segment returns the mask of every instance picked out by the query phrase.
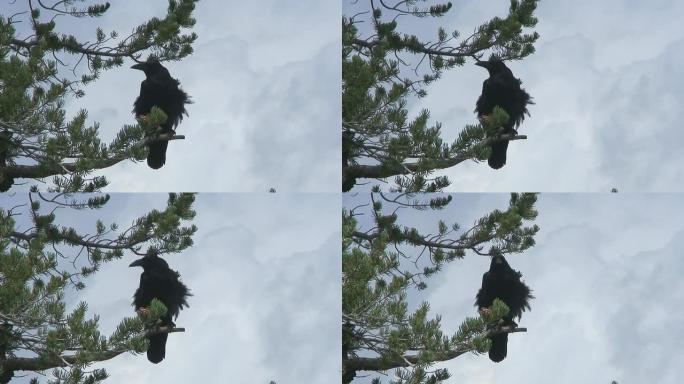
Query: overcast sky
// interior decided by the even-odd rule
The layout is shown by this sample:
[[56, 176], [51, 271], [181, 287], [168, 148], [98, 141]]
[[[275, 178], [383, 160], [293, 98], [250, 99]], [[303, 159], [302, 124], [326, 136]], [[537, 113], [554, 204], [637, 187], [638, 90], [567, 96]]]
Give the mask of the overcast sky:
[[[491, 170], [484, 162], [460, 164], [445, 172], [453, 182], [449, 191], [509, 191], [513, 190], [605, 192], [614, 187], [626, 191], [683, 191], [684, 187], [683, 151], [680, 144], [684, 139], [679, 116], [684, 97], [684, 77], [680, 63], [684, 61], [684, 30], [681, 25], [684, 3], [676, 0], [638, 1], [634, 0], [576, 1], [555, 1], [541, 0], [536, 14], [539, 20], [536, 30], [542, 36], [536, 44], [537, 52], [524, 60], [507, 64], [523, 82], [523, 86], [533, 97], [536, 104], [530, 107], [531, 116], [521, 126], [519, 132], [528, 136], [528, 140], [510, 143], [507, 165], [501, 170]], [[487, 72], [470, 61], [463, 67], [452, 70], [427, 89], [428, 96], [409, 105], [410, 116], [416, 116], [421, 109], [429, 108], [432, 122], [443, 122], [443, 137], [452, 143], [463, 126], [477, 122], [473, 110]], [[456, 2], [447, 16], [436, 20], [403, 18], [398, 19], [400, 31], [416, 33], [434, 42], [438, 25], [442, 25], [449, 31], [456, 29], [467, 37], [478, 25], [494, 16], [505, 16], [510, 2], [506, 0], [487, 1], [463, 0]], [[350, 15], [349, 1], [344, 0], [343, 11]], [[361, 0], [355, 9], [367, 7], [368, 1]]]
[[[447, 367], [453, 376], [446, 383], [587, 383], [608, 384], [613, 380], [623, 383], [647, 383], [675, 384], [682, 382], [678, 366], [684, 359], [684, 311], [679, 304], [684, 302], [684, 262], [681, 257], [684, 246], [684, 196], [674, 194], [642, 195], [624, 194], [542, 194], [537, 204], [539, 214], [536, 223], [542, 228], [536, 237], [537, 245], [524, 253], [507, 257], [511, 266], [522, 273], [536, 298], [531, 303], [531, 312], [525, 312], [519, 325], [529, 331], [509, 336], [508, 357], [499, 364], [491, 362], [486, 355], [467, 354], [435, 367]], [[489, 258], [468, 254], [464, 260], [453, 262], [428, 282], [428, 290], [409, 296], [412, 306], [426, 299], [431, 305], [431, 315], [441, 314], [443, 331], [452, 335], [465, 316], [476, 316], [475, 295], [481, 284], [481, 276], [489, 267]], [[399, 212], [399, 222], [435, 234], [439, 218], [449, 223], [458, 222], [464, 229], [473, 224], [475, 219], [495, 208], [506, 209], [509, 194], [460, 194], [445, 210], [419, 212], [406, 209]], [[368, 200], [368, 195], [346, 196], [343, 206], [351, 207]], [[361, 225], [368, 229], [367, 218], [361, 217]]]
[[[340, 3], [333, 1], [301, 0], [293, 3], [274, 0], [229, 2], [214, 0], [198, 1], [194, 17], [198, 20], [194, 30], [199, 35], [194, 54], [181, 61], [165, 64], [195, 102], [188, 107], [189, 117], [184, 120], [176, 132], [186, 136], [186, 140], [170, 142], [165, 166], [159, 170], [150, 170], [145, 163], [121, 163], [102, 172], [111, 182], [110, 191], [166, 191], [170, 190], [264, 192], [273, 187], [280, 191], [330, 192], [339, 190], [341, 153], [340, 148]], [[99, 122], [101, 136], [108, 143], [123, 125], [135, 123], [131, 110], [144, 76], [142, 72], [130, 69], [131, 61], [104, 73], [100, 80], [87, 86], [85, 98], [71, 100], [66, 107], [71, 116], [81, 107], [89, 111], [88, 123]], [[57, 19], [57, 30], [74, 32], [84, 40], [92, 40], [96, 25], [102, 26], [105, 32], [116, 30], [124, 37], [136, 26], [152, 17], [164, 17], [168, 0], [132, 1], [114, 1], [104, 17], [91, 20], [62, 17]], [[0, 14], [10, 14], [27, 6], [23, 0], [10, 5], [4, 0], [0, 6]]]
[[[106, 368], [111, 377], [107, 383], [177, 383], [181, 382], [267, 384], [271, 379], [280, 384], [309, 382], [314, 383], [330, 383], [338, 381], [341, 370], [339, 357], [340, 343], [340, 200], [337, 194], [284, 195], [280, 194], [200, 194], [195, 204], [197, 215], [194, 223], [200, 228], [194, 237], [195, 245], [183, 253], [166, 256], [171, 268], [177, 270], [193, 295], [189, 300], [190, 307], [182, 311], [176, 322], [177, 326], [186, 328], [186, 333], [174, 333], [169, 337], [165, 361], [157, 365], [148, 362], [145, 355], [124, 354], [103, 364], [94, 364], [93, 368]], [[128, 267], [135, 255], [126, 254], [123, 259], [106, 264], [94, 277], [85, 280], [87, 287], [84, 291], [67, 293], [68, 309], [81, 300], [89, 304], [89, 314], [100, 314], [100, 329], [108, 336], [122, 318], [133, 316], [132, 297], [143, 269]], [[164, 209], [168, 197], [164, 194], [115, 194], [108, 206], [99, 212], [58, 210], [58, 221], [92, 232], [96, 218], [103, 218], [104, 224], [119, 223], [122, 230], [135, 218], [153, 208]], [[0, 205], [5, 209], [18, 199], [26, 201], [26, 195], [13, 198], [0, 197]]]

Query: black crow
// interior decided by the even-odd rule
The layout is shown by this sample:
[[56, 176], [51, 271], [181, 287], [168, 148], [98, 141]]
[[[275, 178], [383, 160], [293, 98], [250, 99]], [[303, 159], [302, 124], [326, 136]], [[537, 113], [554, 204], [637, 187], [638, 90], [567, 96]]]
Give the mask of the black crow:
[[352, 151], [352, 146], [355, 144], [354, 139], [355, 133], [351, 131], [347, 130], [343, 130], [342, 137], [342, 191], [347, 192], [351, 190], [356, 183], [356, 178], [346, 174], [347, 169], [350, 165], [350, 159]]
[[[7, 166], [7, 161], [8, 153], [12, 144], [11, 140], [13, 135], [13, 133], [7, 130], [3, 131], [0, 131], [0, 169]], [[12, 186], [14, 182], [14, 178], [8, 175], [4, 174], [0, 174], [0, 192], [5, 192], [9, 190]]]
[[[180, 87], [179, 81], [171, 77], [169, 72], [156, 58], [152, 57], [147, 61], [132, 66], [131, 68], [144, 71], [146, 78], [141, 84], [140, 95], [135, 101], [133, 111], [137, 118], [144, 119], [155, 105], [166, 113], [167, 119], [161, 126], [160, 134], [172, 133], [187, 113], [185, 105], [191, 103], [190, 98]], [[148, 166], [154, 169], [160, 168], [164, 165], [168, 141], [162, 140], [148, 145], [149, 151], [147, 159]]]
[[[143, 272], [140, 278], [140, 284], [134, 295], [134, 306], [137, 312], [145, 311], [155, 297], [167, 307], [167, 313], [161, 317], [159, 326], [175, 326], [173, 319], [177, 318], [180, 310], [188, 306], [186, 297], [191, 296], [188, 289], [179, 279], [179, 273], [169, 268], [167, 262], [159, 257], [156, 250], [152, 249], [145, 256], [130, 264], [130, 267], [143, 267]], [[165, 356], [165, 345], [169, 333], [160, 333], [149, 336], [149, 347], [147, 351], [147, 357], [149, 361], [156, 364], [162, 361]]]
[[[497, 255], [492, 258], [489, 271], [484, 273], [481, 288], [476, 296], [476, 305], [480, 311], [491, 306], [495, 298], [502, 300], [509, 308], [508, 314], [504, 316], [502, 326], [518, 326], [512, 319], [520, 318], [523, 312], [530, 309], [529, 300], [534, 298], [531, 294], [530, 288], [521, 281], [522, 274], [511, 268], [503, 256]], [[489, 353], [490, 359], [495, 362], [500, 362], [506, 357], [507, 349], [508, 333], [501, 333], [491, 337], [492, 344]]]
[[[477, 101], [475, 111], [479, 118], [485, 118], [492, 113], [495, 106], [499, 106], [507, 112], [509, 119], [503, 128], [502, 134], [516, 134], [516, 128], [523, 122], [526, 113], [529, 117], [527, 106], [533, 103], [530, 96], [521, 86], [522, 82], [514, 77], [510, 69], [500, 60], [480, 61], [475, 64], [488, 70], [490, 77], [484, 81], [481, 95]], [[489, 166], [494, 169], [499, 169], [505, 165], [508, 140], [491, 143], [491, 154], [488, 160]]]
[[354, 344], [357, 344], [359, 337], [354, 325], [345, 321], [342, 325], [342, 358], [343, 364], [342, 383], [344, 384], [351, 383], [356, 376], [356, 370], [345, 367], [346, 362], [352, 357], [353, 351]]

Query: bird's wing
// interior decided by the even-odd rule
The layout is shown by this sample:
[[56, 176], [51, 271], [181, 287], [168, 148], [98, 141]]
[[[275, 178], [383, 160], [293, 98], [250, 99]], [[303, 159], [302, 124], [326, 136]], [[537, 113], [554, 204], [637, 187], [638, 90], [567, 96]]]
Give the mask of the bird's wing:
[[492, 301], [490, 290], [489, 288], [492, 284], [490, 272], [485, 272], [483, 275], [481, 287], [476, 296], [476, 305], [480, 308], [486, 307], [490, 306]]
[[496, 105], [501, 105], [501, 98], [507, 91], [507, 87], [505, 82], [499, 76], [489, 78], [483, 82], [482, 92], [476, 103], [476, 110], [475, 110], [479, 117], [490, 114]]
[[147, 115], [150, 111], [154, 105], [153, 103], [154, 97], [154, 86], [150, 80], [147, 79], [141, 82], [140, 93], [137, 99], [135, 100], [133, 112], [134, 112], [136, 116]]
[[522, 280], [522, 274], [518, 271], [511, 269], [501, 278], [506, 280], [505, 284], [508, 288], [509, 298], [507, 304], [510, 309], [509, 317], [513, 318], [520, 318], [523, 312], [530, 309], [529, 300], [534, 298], [531, 294], [531, 290]]
[[158, 104], [158, 107], [162, 108], [166, 114], [168, 119], [164, 125], [166, 129], [171, 130], [177, 126], [182, 121], [184, 113], [186, 116], [185, 104], [190, 103], [189, 96], [179, 87], [180, 83], [168, 74], [165, 75], [161, 74], [149, 80], [153, 87], [154, 99]]
[[527, 108], [527, 106], [534, 103], [531, 97], [525, 90], [520, 87], [520, 82], [518, 79], [515, 89], [515, 102], [511, 109], [513, 114], [515, 118], [515, 123], [517, 127], [525, 120], [525, 115], [529, 116], [530, 114]]
[[178, 316], [179, 312], [184, 306], [188, 306], [186, 299], [189, 294], [189, 290], [179, 279], [179, 274], [175, 271], [167, 267], [167, 268], [158, 271], [158, 279], [157, 283], [163, 288], [160, 293], [158, 298], [165, 304], [168, 310], [168, 315], [174, 318]]
[[186, 104], [190, 103], [189, 96], [181, 89], [179, 87], [176, 82], [173, 87], [169, 90], [172, 97], [169, 99], [170, 105], [170, 109], [173, 115], [173, 123], [174, 127], [178, 125], [183, 119], [183, 115], [187, 115], [187, 112], [185, 108]]
[[149, 277], [144, 271], [140, 277], [140, 281], [139, 286], [135, 292], [133, 296], [134, 300], [133, 304], [136, 310], [142, 307], [147, 307], [152, 299], [148, 297], [148, 293], [145, 288], [149, 283]]

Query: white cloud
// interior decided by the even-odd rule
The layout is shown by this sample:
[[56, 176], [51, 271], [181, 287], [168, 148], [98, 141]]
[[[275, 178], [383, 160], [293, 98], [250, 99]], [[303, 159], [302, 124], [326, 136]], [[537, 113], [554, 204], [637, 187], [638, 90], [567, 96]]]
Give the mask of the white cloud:
[[[528, 136], [528, 140], [510, 144], [507, 165], [499, 171], [492, 170], [484, 163], [469, 162], [438, 173], [450, 176], [452, 183], [448, 191], [499, 191], [524, 190], [574, 192], [598, 191], [607, 192], [615, 186], [622, 191], [681, 191], [683, 175], [679, 165], [683, 159], [679, 144], [682, 140], [678, 114], [683, 94], [681, 65], [684, 34], [679, 16], [684, 10], [684, 4], [673, 0], [659, 0], [647, 3], [630, 0], [611, 0], [600, 2], [581, 0], [572, 2], [540, 1], [537, 15], [540, 23], [535, 29], [541, 36], [536, 46], [538, 52], [519, 62], [513, 62], [508, 65], [537, 103], [530, 108], [531, 116], [521, 126], [520, 133]], [[426, 89], [429, 96], [409, 103], [410, 117], [425, 108], [430, 109], [432, 121], [443, 123], [443, 137], [452, 142], [464, 125], [477, 122], [473, 109], [488, 73], [469, 62], [464, 67], [454, 69]], [[496, 15], [505, 16], [509, 2], [467, 0], [455, 3], [453, 9], [444, 17], [434, 20], [407, 17], [398, 19], [400, 31], [415, 33], [428, 40], [434, 40], [438, 25], [450, 31], [456, 29], [466, 36], [478, 25]], [[355, 7], [344, 7], [346, 15], [367, 3]]]
[[[340, 115], [339, 4], [308, 0], [290, 4], [272, 0], [256, 2], [224, 2], [216, 0], [204, 0], [197, 3], [195, 31], [199, 34], [194, 54], [179, 62], [165, 64], [195, 102], [188, 107], [189, 115], [180, 125], [177, 132], [186, 136], [186, 140], [170, 142], [166, 165], [160, 170], [150, 170], [145, 163], [121, 163], [100, 172], [112, 182], [106, 190], [124, 192], [184, 190], [198, 191], [265, 192], [272, 186], [279, 191], [334, 192], [339, 190], [341, 156], [339, 135]], [[128, 64], [104, 73], [101, 79], [86, 88], [86, 97], [68, 102], [69, 115], [84, 107], [89, 111], [89, 123], [100, 122], [102, 138], [110, 141], [122, 125], [134, 123], [131, 111], [143, 77], [139, 71], [131, 70]], [[114, 2], [105, 16], [93, 20], [58, 18], [59, 30], [77, 32], [86, 39], [92, 35], [94, 26], [102, 25], [105, 31], [118, 30], [123, 37], [134, 26], [153, 16], [164, 16], [168, 1], [156, 0], [152, 2]]]
[[[341, 372], [339, 326], [341, 309], [339, 246], [341, 239], [339, 224], [340, 200], [337, 194], [288, 195], [284, 194], [199, 194], [196, 203], [198, 233], [194, 236], [195, 245], [182, 253], [166, 256], [171, 268], [177, 270], [193, 295], [189, 300], [190, 307], [182, 311], [176, 322], [177, 326], [186, 328], [186, 332], [172, 334], [168, 339], [166, 359], [158, 365], [150, 364], [144, 355], [123, 355], [92, 368], [107, 368], [111, 382], [144, 383], [197, 382], [266, 383], [273, 379], [280, 384], [301, 382], [303, 378], [311, 382], [335, 382]], [[124, 316], [133, 316], [132, 295], [137, 287], [141, 269], [127, 267], [134, 257], [127, 253], [123, 259], [106, 264], [94, 277], [87, 279], [85, 290], [67, 295], [69, 307], [80, 301], [89, 302], [89, 314], [99, 314], [102, 333], [109, 334]], [[150, 208], [164, 208], [166, 196], [162, 194], [115, 194], [105, 210], [72, 212], [61, 209], [58, 219], [84, 229], [91, 228], [95, 218], [106, 217], [105, 223], [117, 222], [122, 226]], [[1, 202], [3, 207], [11, 201], [7, 199]]]
[[[679, 218], [684, 214], [684, 195], [589, 194], [583, 195], [542, 194], [539, 199], [537, 224], [541, 227], [536, 246], [522, 254], [509, 256], [509, 262], [513, 268], [521, 271], [536, 298], [531, 303], [532, 310], [524, 314], [519, 324], [529, 332], [510, 335], [508, 357], [499, 364], [493, 363], [485, 356], [465, 355], [439, 366], [448, 368], [453, 377], [446, 382], [510, 383], [566, 383], [655, 382], [669, 384], [678, 383], [677, 362], [684, 358], [680, 345], [684, 312], [678, 306], [684, 299], [684, 284], [681, 280], [684, 266], [680, 256], [684, 241], [684, 225]], [[441, 314], [444, 331], [454, 332], [465, 316], [476, 316], [474, 297], [481, 284], [481, 276], [490, 266], [487, 258], [468, 255], [463, 261], [454, 261], [428, 282], [428, 290], [410, 295], [409, 300], [414, 305], [426, 299], [431, 305], [431, 315]], [[399, 221], [425, 232], [434, 231], [438, 220], [457, 221], [465, 228], [477, 217], [492, 209], [505, 207], [508, 196], [503, 194], [456, 195], [453, 202], [443, 211], [412, 212], [406, 209], [399, 213]], [[368, 197], [345, 198], [344, 207], [354, 206]]]

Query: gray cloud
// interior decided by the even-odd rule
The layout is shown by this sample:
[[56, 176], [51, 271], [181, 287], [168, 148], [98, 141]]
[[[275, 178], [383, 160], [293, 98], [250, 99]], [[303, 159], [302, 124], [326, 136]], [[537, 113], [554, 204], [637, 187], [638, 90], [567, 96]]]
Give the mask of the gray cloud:
[[[182, 311], [176, 322], [178, 326], [186, 328], [186, 332], [171, 335], [168, 340], [166, 360], [157, 365], [150, 364], [144, 356], [127, 354], [94, 366], [107, 368], [112, 382], [141, 383], [198, 382], [267, 383], [271, 380], [284, 384], [306, 381], [323, 383], [337, 381], [341, 370], [339, 356], [340, 345], [339, 330], [341, 306], [339, 248], [341, 237], [339, 225], [340, 201], [337, 194], [284, 195], [280, 194], [199, 194], [196, 203], [198, 233], [194, 236], [195, 245], [183, 253], [165, 257], [172, 268], [178, 271], [193, 295], [189, 300], [190, 307]], [[89, 314], [100, 314], [100, 330], [109, 335], [124, 316], [133, 316], [132, 295], [138, 285], [140, 270], [127, 267], [134, 255], [126, 254], [122, 260], [108, 263], [93, 277], [86, 280], [87, 289], [77, 292], [67, 291], [67, 310], [81, 300], [89, 304]], [[153, 208], [163, 208], [167, 197], [162, 194], [114, 194], [108, 207], [95, 212], [59, 210], [58, 220], [84, 230], [91, 229], [96, 217], [105, 217], [105, 223], [116, 222], [123, 226], [141, 213]], [[0, 199], [0, 206], [9, 207], [22, 197]], [[27, 377], [16, 382], [29, 382]]]
[[[312, 79], [333, 78], [339, 75], [341, 70], [338, 55], [340, 48], [338, 43], [328, 45], [316, 58], [306, 62], [295, 62], [278, 69], [267, 81], [272, 85], [262, 88], [261, 92], [253, 101], [252, 110], [268, 109], [271, 113], [254, 115], [254, 128], [247, 135], [249, 144], [247, 151], [252, 159], [249, 170], [256, 175], [258, 170], [262, 170], [262, 185], [296, 185], [298, 190], [310, 191], [329, 190], [333, 185], [325, 185], [323, 181], [333, 181], [341, 179], [340, 166], [341, 158], [339, 132], [338, 128], [341, 124], [339, 111], [340, 99], [338, 82], [315, 84], [302, 80], [308, 77]], [[333, 167], [329, 159], [335, 160]], [[274, 134], [273, 129], [279, 132]]]
[[[340, 170], [340, 150], [339, 129], [340, 121], [339, 4], [308, 0], [290, 4], [272, 0], [256, 2], [233, 2], [229, 4], [216, 0], [204, 0], [197, 4], [195, 31], [199, 34], [194, 54], [179, 62], [167, 64], [168, 69], [195, 101], [188, 109], [190, 116], [183, 121], [178, 130], [187, 139], [170, 143], [166, 166], [158, 171], [151, 170], [143, 163], [122, 163], [101, 172], [112, 182], [109, 191], [165, 191], [169, 190], [263, 192], [274, 186], [278, 191], [334, 192], [339, 190]], [[70, 115], [82, 107], [89, 111], [89, 122], [100, 122], [102, 138], [111, 140], [122, 125], [135, 123], [130, 110], [144, 76], [140, 73], [129, 69], [127, 64], [103, 74], [100, 80], [87, 87], [85, 97], [68, 101], [67, 110]], [[163, 15], [167, 6], [167, 0], [154, 0], [141, 5], [136, 2], [115, 2], [106, 16], [90, 21], [61, 19], [60, 31], [75, 32], [87, 38], [93, 35], [95, 25], [102, 25], [106, 32], [113, 29], [124, 35], [134, 26], [150, 17]]]
[[[509, 148], [509, 161], [502, 170], [490, 170], [485, 163], [468, 162], [439, 173], [449, 176], [453, 183], [448, 191], [499, 191], [526, 190], [574, 192], [607, 191], [616, 186], [622, 191], [682, 191], [681, 152], [679, 144], [682, 140], [678, 112], [684, 98], [682, 83], [681, 55], [684, 38], [679, 15], [684, 11], [684, 4], [671, 0], [659, 0], [647, 3], [630, 0], [611, 0], [600, 2], [581, 0], [575, 2], [539, 1], [537, 32], [541, 34], [535, 54], [520, 62], [514, 62], [509, 65], [536, 102], [530, 109], [532, 116], [523, 123], [519, 132], [528, 135], [528, 140], [515, 142]], [[428, 97], [409, 103], [410, 116], [416, 116], [421, 109], [430, 109], [432, 121], [443, 122], [443, 137], [452, 142], [464, 125], [477, 122], [473, 110], [487, 72], [469, 63], [448, 73], [428, 88]], [[467, 0], [456, 3], [447, 16], [435, 20], [406, 18], [399, 19], [401, 31], [415, 33], [426, 39], [434, 40], [438, 25], [467, 35], [480, 23], [496, 15], [505, 16], [509, 2]], [[360, 8], [346, 5], [343, 11], [349, 15]], [[408, 60], [416, 64], [419, 57]]]
[[[510, 383], [567, 383], [654, 382], [672, 384], [680, 382], [676, 363], [684, 357], [681, 346], [684, 312], [678, 306], [684, 299], [684, 284], [681, 280], [684, 266], [680, 256], [684, 241], [684, 227], [680, 219], [684, 212], [683, 195], [568, 194], [542, 194], [538, 203], [540, 231], [536, 239], [537, 245], [523, 254], [509, 256], [510, 265], [522, 272], [536, 299], [532, 301], [532, 311], [524, 314], [519, 324], [528, 328], [528, 333], [511, 335], [507, 359], [496, 365], [485, 356], [465, 355], [436, 367], [447, 367], [453, 376], [447, 382]], [[470, 255], [463, 260], [453, 262], [428, 282], [428, 290], [408, 295], [412, 307], [425, 300], [430, 303], [432, 315], [441, 314], [444, 331], [455, 332], [464, 317], [477, 315], [473, 303], [483, 272], [488, 269], [489, 259]], [[399, 215], [400, 222], [434, 234], [438, 219], [459, 222], [465, 229], [476, 218], [492, 209], [505, 207], [508, 196], [503, 194], [456, 195], [448, 208], [439, 212], [402, 210]], [[350, 207], [364, 201], [367, 196], [345, 198], [344, 207]], [[362, 225], [367, 225], [367, 217], [361, 217]]]

